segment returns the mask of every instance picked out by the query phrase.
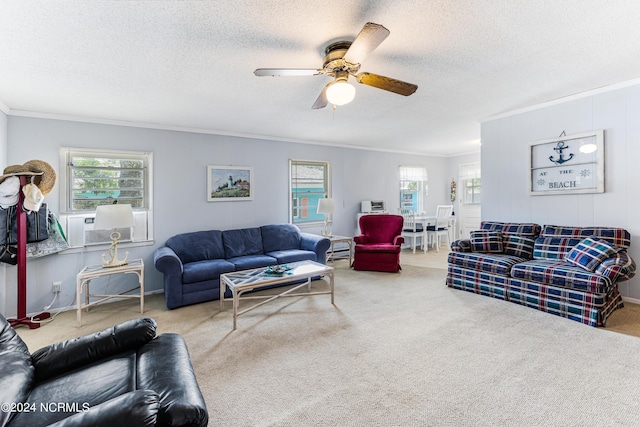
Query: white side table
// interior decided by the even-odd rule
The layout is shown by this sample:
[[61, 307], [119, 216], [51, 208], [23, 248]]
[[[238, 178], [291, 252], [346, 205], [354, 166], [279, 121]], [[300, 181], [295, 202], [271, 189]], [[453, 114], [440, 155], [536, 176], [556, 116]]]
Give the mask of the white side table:
[[[77, 324], [81, 327], [81, 315], [82, 309], [86, 309], [87, 313], [90, 307], [113, 298], [140, 298], [140, 312], [144, 313], [144, 265], [142, 259], [136, 259], [130, 261], [124, 266], [106, 268], [101, 265], [86, 266], [81, 272], [77, 274], [77, 287], [76, 291], [77, 301]], [[135, 274], [138, 276], [139, 286], [117, 294], [91, 294], [89, 287], [90, 281], [95, 278], [103, 276], [108, 276], [115, 274]], [[139, 289], [139, 295], [128, 295], [128, 293]], [[82, 291], [86, 285], [84, 303], [82, 303]], [[90, 298], [100, 298], [99, 300], [90, 302]]]
[[346, 243], [349, 248], [349, 267], [352, 263], [352, 259], [353, 247], [352, 249], [353, 241], [352, 237], [341, 236], [337, 235], [332, 236], [326, 236], [330, 241], [330, 248], [327, 255], [327, 262], [332, 261], [336, 259], [334, 255], [334, 247], [335, 243]]

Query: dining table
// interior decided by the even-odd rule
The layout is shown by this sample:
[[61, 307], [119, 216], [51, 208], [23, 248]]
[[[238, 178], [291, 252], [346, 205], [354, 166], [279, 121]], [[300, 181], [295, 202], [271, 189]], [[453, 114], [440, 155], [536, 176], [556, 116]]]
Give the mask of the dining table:
[[[429, 225], [435, 225], [436, 221], [436, 215], [429, 215], [425, 213], [421, 213], [414, 216], [417, 225], [420, 224], [425, 231]], [[453, 215], [449, 217], [449, 238], [450, 242], [453, 242], [455, 238], [456, 217]]]

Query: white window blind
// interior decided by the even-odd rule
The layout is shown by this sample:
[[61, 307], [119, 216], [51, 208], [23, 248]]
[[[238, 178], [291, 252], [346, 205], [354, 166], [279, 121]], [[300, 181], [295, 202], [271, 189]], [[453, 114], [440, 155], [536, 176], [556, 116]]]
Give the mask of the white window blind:
[[404, 166], [399, 166], [400, 198], [400, 208], [411, 209], [416, 212], [420, 212], [424, 211], [424, 198], [427, 188], [426, 184], [428, 177], [426, 168], [422, 167]]

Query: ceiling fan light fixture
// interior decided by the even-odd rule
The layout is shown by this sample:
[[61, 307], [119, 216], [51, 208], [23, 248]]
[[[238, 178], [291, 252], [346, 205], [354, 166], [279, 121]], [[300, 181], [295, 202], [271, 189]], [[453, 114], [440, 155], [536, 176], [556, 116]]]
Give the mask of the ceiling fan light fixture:
[[346, 81], [347, 80], [340, 79], [332, 82], [327, 85], [326, 94], [327, 99], [329, 103], [340, 106], [352, 102], [355, 97], [355, 87]]

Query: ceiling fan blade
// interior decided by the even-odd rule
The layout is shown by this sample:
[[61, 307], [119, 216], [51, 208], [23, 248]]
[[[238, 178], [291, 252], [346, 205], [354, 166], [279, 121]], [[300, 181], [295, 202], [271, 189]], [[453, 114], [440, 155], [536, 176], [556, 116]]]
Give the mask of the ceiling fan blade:
[[365, 24], [363, 28], [353, 42], [347, 51], [344, 56], [344, 60], [352, 64], [359, 64], [383, 41], [387, 38], [390, 33], [388, 29], [381, 25], [369, 22]]
[[314, 69], [287, 69], [265, 68], [259, 68], [254, 71], [255, 76], [311, 76], [320, 74], [322, 70]]
[[363, 72], [355, 76], [357, 81], [360, 83], [402, 95], [407, 96], [411, 95], [417, 90], [418, 86], [414, 84], [409, 83], [395, 79], [367, 72]]
[[326, 107], [328, 104], [328, 100], [326, 94], [327, 89], [328, 85], [326, 86], [325, 86], [313, 105], [312, 108], [315, 109], [320, 109]]

